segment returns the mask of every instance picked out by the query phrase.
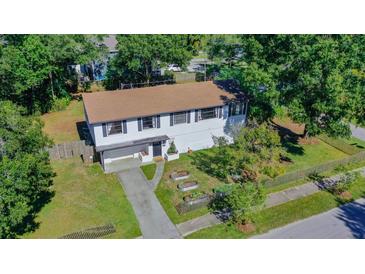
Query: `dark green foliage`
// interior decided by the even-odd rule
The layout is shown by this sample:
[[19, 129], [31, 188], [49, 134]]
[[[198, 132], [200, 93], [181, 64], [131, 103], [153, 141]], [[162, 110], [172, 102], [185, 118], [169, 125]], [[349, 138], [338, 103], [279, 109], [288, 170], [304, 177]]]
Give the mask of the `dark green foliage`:
[[173, 141], [170, 145], [170, 146], [167, 151], [168, 154], [173, 154], [177, 153], [176, 145], [175, 145]]
[[[260, 121], [270, 119], [277, 113], [281, 106], [287, 107], [288, 114], [295, 122], [305, 124], [304, 136], [314, 136], [322, 134], [345, 137], [350, 135], [348, 121], [356, 120], [359, 124], [365, 123], [365, 105], [360, 103], [365, 99], [365, 40], [364, 35], [242, 35], [241, 40], [238, 44], [243, 54], [229, 66], [223, 65], [222, 77], [238, 79], [242, 89], [250, 96], [250, 115]], [[225, 49], [230, 52], [230, 44]]]
[[74, 73], [69, 68], [70, 65], [79, 64], [84, 64], [101, 57], [104, 48], [97, 45], [98, 37], [89, 35], [2, 35], [1, 38], [5, 43], [0, 53], [0, 100], [9, 100], [26, 108], [27, 112], [31, 114], [38, 111], [42, 112], [46, 112], [50, 110], [55, 98], [67, 97], [70, 92], [75, 91], [75, 86], [77, 89], [77, 80]]
[[234, 137], [234, 143], [230, 145], [224, 137], [215, 138], [215, 142], [216, 148], [212, 151], [211, 155], [204, 155], [196, 154], [194, 161], [197, 166], [209, 174], [227, 182], [232, 180], [236, 182], [257, 181], [259, 175], [268, 170], [267, 167], [271, 167], [275, 169], [279, 168], [280, 155], [286, 154], [281, 146], [280, 138], [277, 132], [267, 126], [264, 122], [262, 125], [253, 124], [238, 129]]
[[256, 213], [260, 210], [263, 205], [265, 201], [266, 197], [264, 190], [261, 184], [257, 184], [250, 182], [245, 182], [247, 183], [235, 185], [227, 195], [223, 197], [225, 207], [231, 209], [231, 215], [230, 217], [233, 222], [239, 224], [246, 224], [251, 222]]
[[164, 35], [158, 34], [154, 35], [117, 35], [118, 45], [118, 53], [111, 63], [108, 67], [106, 86], [111, 89], [119, 88], [119, 83], [148, 83], [157, 80], [163, 80], [163, 78], [153, 75], [153, 71], [165, 65], [173, 63], [183, 67], [192, 57], [195, 47], [197, 37], [190, 35]]
[[7, 101], [0, 103], [0, 207], [0, 238], [13, 238], [34, 228], [34, 218], [36, 214], [44, 204], [52, 196], [49, 187], [51, 186], [53, 174], [49, 161], [48, 153], [43, 148], [51, 144], [50, 140], [42, 133], [42, 124], [40, 120], [32, 117], [21, 116], [24, 110]]

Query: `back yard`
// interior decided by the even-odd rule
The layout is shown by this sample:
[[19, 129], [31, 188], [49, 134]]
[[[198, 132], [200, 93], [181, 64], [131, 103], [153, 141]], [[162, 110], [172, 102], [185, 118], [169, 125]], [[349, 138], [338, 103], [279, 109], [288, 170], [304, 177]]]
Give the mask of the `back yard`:
[[56, 144], [61, 143], [72, 141], [80, 140], [80, 135], [82, 126], [84, 126], [84, 120], [83, 106], [82, 101], [72, 100], [68, 107], [62, 111], [48, 113], [41, 116], [41, 120], [45, 123], [44, 132], [50, 136]]
[[56, 161], [52, 162], [53, 168], [57, 175], [54, 179], [54, 183], [53, 188], [55, 195], [52, 199], [41, 211], [36, 220], [39, 224], [39, 228], [36, 231], [25, 236], [27, 238], [57, 238], [70, 233], [76, 232], [90, 228], [112, 224], [116, 227], [116, 232], [108, 236], [108, 238], [134, 238], [141, 235], [137, 221], [133, 211], [116, 176], [111, 174], [104, 174], [99, 164], [94, 164], [86, 167], [79, 158]]

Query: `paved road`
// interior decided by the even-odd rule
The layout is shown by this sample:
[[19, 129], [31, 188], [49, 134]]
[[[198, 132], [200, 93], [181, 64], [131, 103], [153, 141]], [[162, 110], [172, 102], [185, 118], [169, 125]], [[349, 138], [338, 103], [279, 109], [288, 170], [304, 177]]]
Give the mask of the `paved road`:
[[357, 127], [351, 124], [350, 126], [352, 133], [353, 136], [357, 138], [365, 141], [365, 129], [360, 127]]
[[128, 199], [131, 203], [139, 223], [143, 238], [156, 239], [178, 238], [182, 238], [175, 226], [170, 220], [153, 192], [153, 188], [148, 185], [148, 183], [138, 167], [133, 169], [122, 171], [118, 173], [118, 176], [126, 193]]
[[275, 229], [265, 234], [260, 235], [252, 238], [271, 239], [349, 239], [358, 238], [362, 239], [365, 238], [365, 199], [362, 198], [353, 202], [318, 215], [293, 223], [281, 228]]

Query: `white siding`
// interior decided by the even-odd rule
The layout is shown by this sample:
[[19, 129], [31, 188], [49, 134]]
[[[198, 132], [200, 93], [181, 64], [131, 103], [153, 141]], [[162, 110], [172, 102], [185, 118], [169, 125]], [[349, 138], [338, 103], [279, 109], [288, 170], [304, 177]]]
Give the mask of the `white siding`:
[[[161, 114], [160, 123], [161, 127], [139, 131], [137, 118], [127, 120], [127, 134], [120, 134], [103, 137], [102, 123], [96, 124], [89, 128], [94, 129], [95, 146], [108, 145], [128, 141], [163, 135], [167, 135], [172, 140], [174, 140], [176, 146], [180, 153], [187, 152], [189, 148], [193, 150], [197, 150], [213, 146], [213, 136], [224, 136], [230, 139], [230, 132], [232, 125], [242, 124], [245, 119], [244, 115], [236, 116], [228, 118], [228, 106], [224, 106], [223, 111], [223, 117], [205, 120], [201, 120], [195, 123], [195, 113], [193, 109], [191, 112], [190, 123], [181, 124], [170, 126], [170, 113]], [[163, 154], [168, 146], [163, 147]]]

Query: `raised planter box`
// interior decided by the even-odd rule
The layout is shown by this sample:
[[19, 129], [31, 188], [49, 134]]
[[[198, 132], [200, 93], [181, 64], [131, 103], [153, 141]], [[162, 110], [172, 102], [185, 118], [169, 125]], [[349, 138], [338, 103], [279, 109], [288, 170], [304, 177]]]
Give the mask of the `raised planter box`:
[[184, 197], [184, 202], [190, 205], [200, 204], [202, 203], [209, 202], [210, 200], [210, 196], [208, 194], [204, 194], [199, 197], [197, 198], [192, 198], [188, 196]]
[[190, 173], [187, 171], [177, 171], [179, 172], [174, 172], [170, 174], [170, 178], [175, 181], [188, 179], [190, 177]]
[[179, 153], [177, 152], [178, 153], [171, 154], [165, 153], [164, 158], [166, 159], [164, 160], [170, 161], [179, 159]]
[[185, 197], [184, 201], [176, 205], [175, 207], [179, 214], [183, 214], [200, 208], [204, 207], [208, 205], [212, 198], [209, 194], [205, 194], [197, 198], [193, 199], [189, 197]]
[[200, 186], [199, 185], [197, 182], [193, 181], [188, 181], [190, 182], [185, 182], [178, 185], [179, 190], [183, 192], [184, 192], [196, 189]]

